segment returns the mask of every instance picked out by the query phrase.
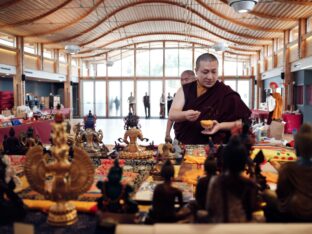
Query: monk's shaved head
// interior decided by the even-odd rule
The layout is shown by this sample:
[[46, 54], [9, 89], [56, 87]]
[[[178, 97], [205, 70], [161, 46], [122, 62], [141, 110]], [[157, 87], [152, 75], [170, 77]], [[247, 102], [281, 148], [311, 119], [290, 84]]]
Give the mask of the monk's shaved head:
[[216, 56], [212, 54], [208, 53], [205, 53], [201, 55], [197, 58], [196, 63], [196, 69], [197, 71], [200, 65], [200, 62], [205, 61], [210, 62], [214, 62], [215, 60], [218, 64], [218, 60]]
[[182, 72], [181, 75], [181, 84], [183, 85], [189, 83], [190, 83], [196, 80], [194, 71], [190, 70], [186, 70]]

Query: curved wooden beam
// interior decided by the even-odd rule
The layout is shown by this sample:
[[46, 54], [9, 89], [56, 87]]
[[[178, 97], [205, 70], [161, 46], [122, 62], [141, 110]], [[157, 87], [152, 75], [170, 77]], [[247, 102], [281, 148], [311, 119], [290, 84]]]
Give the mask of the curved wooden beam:
[[[107, 46], [112, 44], [118, 42], [125, 40], [131, 39], [137, 37], [147, 36], [154, 35], [176, 35], [190, 37], [196, 38], [202, 40], [207, 41], [211, 43], [216, 43], [216, 42], [206, 38], [197, 36], [195, 35], [190, 35], [185, 33], [167, 32], [154, 32], [150, 33], [145, 33], [133, 35], [126, 37], [117, 39], [109, 42], [105, 44], [98, 47], [98, 49], [100, 49]], [[252, 52], [256, 52], [259, 50], [250, 50], [242, 49], [230, 46], [229, 48], [236, 50], [240, 50]], [[90, 53], [94, 50], [86, 50], [88, 51], [83, 51], [78, 54]], [[105, 53], [99, 53], [101, 54], [97, 54], [97, 56], [103, 55]]]
[[312, 2], [303, 1], [293, 0], [286, 0], [288, 1], [282, 0], [275, 0], [282, 3], [290, 4], [301, 5], [308, 6], [312, 6]]
[[222, 18], [230, 22], [231, 23], [254, 30], [256, 30], [268, 32], [283, 32], [283, 30], [277, 29], [268, 28], [256, 25], [252, 25], [242, 22], [230, 17], [226, 16], [209, 6], [201, 0], [194, 0], [207, 10], [221, 18]]
[[[104, 53], [108, 53], [111, 52], [115, 50], [123, 49], [123, 48], [137, 44], [145, 43], [162, 42], [165, 40], [150, 40], [148, 41], [146, 41], [138, 43], [132, 43], [125, 46], [116, 47], [116, 48], [107, 51]], [[223, 52], [234, 54], [236, 55], [249, 57], [256, 52], [254, 52], [251, 54], [241, 54], [226, 50], [226, 51]], [[208, 47], [209, 49], [210, 45], [200, 43], [193, 41], [192, 41], [188, 43], [191, 43], [202, 46], [207, 47]], [[74, 57], [76, 57], [85, 59], [89, 58], [93, 58], [97, 56], [90, 56], [80, 57], [79, 54]], [[181, 42], [185, 43], [185, 41], [179, 40], [166, 40], [164, 41], [167, 42]]]
[[[234, 35], [251, 39], [260, 40], [270, 40], [273, 38], [265, 37], [258, 37], [246, 34], [240, 33], [235, 32], [237, 31], [230, 30], [224, 27], [217, 24], [203, 15], [193, 9], [184, 7], [186, 6], [178, 2], [173, 2], [166, 0], [145, 0], [143, 1], [134, 2], [129, 4], [128, 4], [116, 9], [108, 15], [106, 16], [96, 24], [90, 28], [87, 29], [80, 33], [64, 39], [61, 39], [64, 41], [73, 39], [77, 37], [81, 36], [81, 34], [87, 33], [95, 28], [101, 24], [106, 20], [117, 13], [127, 9], [128, 8], [143, 4], [152, 3], [162, 3], [179, 7], [189, 11], [206, 21], [208, 23], [216, 27], [221, 30], [223, 30], [229, 33]], [[65, 28], [67, 28], [67, 26], [65, 26], [61, 29], [57, 29], [51, 30], [47, 32], [38, 34], [27, 35], [24, 37], [29, 37], [40, 36], [58, 31], [59, 31]], [[78, 19], [76, 23], [78, 23]]]
[[58, 31], [60, 31], [72, 26], [73, 25], [77, 23], [92, 13], [104, 0], [99, 0], [87, 13], [81, 16], [68, 24], [58, 28], [50, 30], [45, 32], [32, 34], [26, 35], [24, 36], [27, 37], [36, 37], [45, 35], [57, 32]]
[[55, 12], [61, 8], [65, 6], [73, 0], [66, 0], [66, 1], [54, 8], [43, 14], [33, 18], [24, 20], [10, 24], [0, 25], [1, 30], [2, 29], [10, 27], [18, 26], [28, 24], [43, 18]]
[[[147, 18], [145, 19], [144, 19], [133, 21], [123, 24], [111, 29], [108, 31], [102, 34], [91, 40], [79, 45], [81, 47], [94, 42], [111, 33], [121, 28], [123, 28], [132, 25], [145, 22], [152, 22], [161, 21], [159, 22], [166, 21], [182, 23], [184, 24], [185, 22], [184, 20], [180, 20], [172, 18]], [[189, 22], [188, 25], [199, 28], [206, 32], [233, 43], [237, 43], [242, 45], [251, 46], [260, 46], [262, 45], [247, 43], [244, 42], [233, 40], [231, 38], [227, 38], [219, 34], [213, 32], [200, 25], [193, 23]], [[56, 42], [50, 42], [53, 43], [58, 43]], [[271, 42], [270, 40], [269, 45]]]
[[[297, 21], [298, 19], [299, 18], [291, 17], [278, 16], [265, 13], [258, 12], [254, 10], [250, 11], [252, 12], [248, 12], [248, 14], [257, 16], [263, 18], [272, 19], [282, 21]], [[227, 5], [228, 5], [228, 4], [227, 0], [219, 0], [222, 2]]]
[[1, 9], [6, 8], [21, 1], [22, 0], [13, 0], [0, 4], [0, 8], [3, 8]]

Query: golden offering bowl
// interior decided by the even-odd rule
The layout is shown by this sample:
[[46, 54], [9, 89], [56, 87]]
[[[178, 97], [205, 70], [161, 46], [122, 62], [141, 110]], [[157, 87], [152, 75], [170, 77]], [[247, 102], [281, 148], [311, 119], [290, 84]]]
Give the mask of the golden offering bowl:
[[213, 124], [213, 120], [201, 120], [200, 123], [203, 128], [207, 129], [211, 129], [212, 128], [214, 123]]

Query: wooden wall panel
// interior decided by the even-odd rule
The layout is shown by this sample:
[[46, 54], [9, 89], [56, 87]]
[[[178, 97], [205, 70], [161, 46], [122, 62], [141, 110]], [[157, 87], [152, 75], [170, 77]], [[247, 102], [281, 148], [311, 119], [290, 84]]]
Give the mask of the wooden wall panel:
[[59, 73], [61, 74], [63, 74], [67, 75], [67, 64], [61, 63], [59, 63]]
[[16, 52], [6, 50], [2, 49], [0, 49], [0, 63], [2, 64], [16, 66], [17, 63], [16, 58]]
[[308, 37], [310, 38], [306, 39], [306, 49], [307, 49], [306, 53], [307, 57], [311, 56], [312, 54], [312, 37]]
[[298, 60], [299, 58], [298, 48], [298, 44], [291, 46], [290, 51], [290, 62], [293, 62]]
[[54, 62], [50, 60], [44, 60], [44, 67], [43, 65], [44, 71], [54, 73]]
[[32, 69], [34, 70], [38, 70], [38, 57], [29, 55], [24, 55], [24, 68]]
[[283, 51], [282, 50], [278, 52], [277, 55], [277, 61], [278, 59], [277, 63], [277, 67], [279, 67], [283, 66], [284, 60], [283, 55]]

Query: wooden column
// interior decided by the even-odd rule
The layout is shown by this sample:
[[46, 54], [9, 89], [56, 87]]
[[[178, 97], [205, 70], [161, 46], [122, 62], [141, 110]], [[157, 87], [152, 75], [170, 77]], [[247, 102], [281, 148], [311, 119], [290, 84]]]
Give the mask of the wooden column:
[[64, 107], [68, 108], [72, 108], [72, 94], [71, 77], [71, 56], [69, 53], [67, 56], [67, 70], [66, 81], [64, 83]]
[[299, 59], [305, 58], [306, 56], [306, 50], [307, 52], [306, 44], [306, 40], [305, 36], [307, 31], [306, 27], [307, 25], [307, 20], [305, 18], [301, 18], [300, 20], [299, 18], [299, 27], [298, 32], [299, 30], [298, 39], [298, 45], [299, 55]]
[[278, 52], [278, 41], [276, 38], [272, 40], [272, 67], [275, 68], [277, 67], [278, 61], [277, 50]]
[[221, 79], [223, 83], [224, 81], [224, 64], [225, 56], [225, 52], [222, 52], [222, 76]]
[[38, 70], [44, 70], [44, 47], [42, 43], [40, 43], [40, 50], [39, 65]]
[[59, 73], [59, 49], [55, 49], [54, 52], [54, 71], [55, 73]]
[[268, 71], [268, 47], [266, 44], [263, 48], [263, 59], [264, 67], [264, 71]]
[[287, 111], [292, 103], [293, 93], [289, 91], [293, 90], [292, 89], [292, 76], [291, 72], [290, 53], [290, 49], [288, 45], [289, 43], [289, 38], [290, 30], [286, 30], [285, 32], [284, 30], [284, 82], [285, 90], [284, 88], [283, 109]]
[[22, 81], [22, 76], [24, 72], [24, 38], [19, 36], [16, 37], [16, 42], [17, 50], [16, 57], [17, 61], [16, 66], [16, 74], [13, 80], [14, 103], [15, 108], [17, 106], [24, 105], [25, 103], [25, 81]]
[[106, 117], [109, 117], [109, 87], [108, 74], [108, 70], [107, 63], [108, 59], [108, 55], [106, 52], [105, 56], [106, 58], [106, 78], [105, 76], [106, 84]]
[[195, 46], [193, 42], [192, 44], [192, 66], [194, 72], [195, 70]]
[[259, 51], [256, 58], [257, 58], [256, 61], [257, 71], [256, 75], [257, 85], [257, 109], [259, 109], [259, 104], [261, 100], [262, 90], [262, 84], [260, 68], [260, 51]]

